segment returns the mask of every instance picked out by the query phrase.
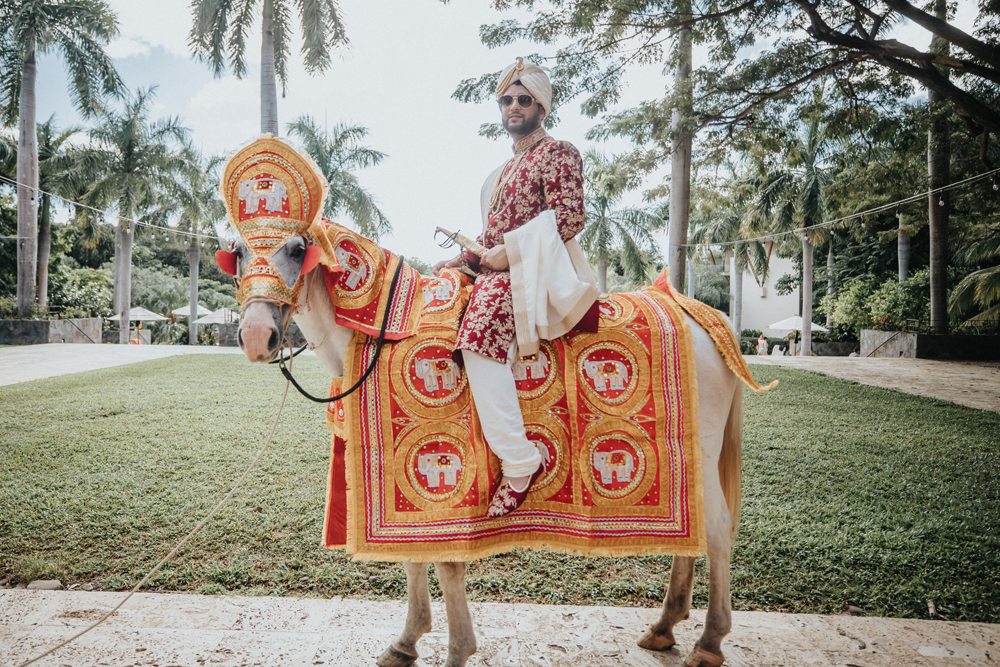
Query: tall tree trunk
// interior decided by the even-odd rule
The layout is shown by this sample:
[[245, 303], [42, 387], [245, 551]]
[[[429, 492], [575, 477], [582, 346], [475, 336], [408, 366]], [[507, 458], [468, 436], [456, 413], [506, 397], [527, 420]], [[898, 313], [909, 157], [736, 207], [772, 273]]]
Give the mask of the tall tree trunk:
[[598, 260], [598, 288], [600, 293], [607, 293], [607, 279], [608, 263], [607, 259], [602, 258]]
[[806, 234], [802, 234], [802, 242], [803, 257], [802, 262], [803, 269], [802, 282], [802, 343], [799, 356], [810, 356], [811, 350], [812, 320], [813, 268], [813, 246]]
[[129, 344], [130, 324], [131, 278], [131, 262], [133, 241], [136, 230], [131, 222], [132, 213], [124, 203], [119, 204], [119, 215], [127, 220], [119, 221], [121, 246], [118, 253], [119, 259], [117, 270], [116, 281], [119, 286], [119, 304], [116, 308], [120, 316], [119, 325], [119, 343], [125, 345]]
[[[692, 70], [692, 38], [690, 30], [682, 29], [678, 35], [678, 65], [675, 77], [674, 92], [678, 106], [672, 114], [671, 127], [673, 134], [672, 152], [671, 192], [669, 206], [668, 257], [668, 277], [674, 288], [684, 294], [685, 274], [690, 206], [690, 190], [692, 135], [682, 129], [692, 110], [690, 75]], [[691, 14], [691, 0], [681, 0], [677, 9], [680, 19]]]
[[33, 42], [28, 46], [28, 54], [22, 66], [22, 78], [19, 101], [18, 149], [16, 177], [17, 183], [17, 261], [18, 265], [17, 282], [17, 305], [19, 317], [28, 318], [34, 308], [37, 259], [37, 208], [38, 158], [35, 87], [36, 65]]
[[731, 281], [733, 297], [733, 305], [731, 310], [732, 316], [732, 322], [737, 341], [739, 341], [742, 328], [743, 283], [743, 270], [738, 265], [737, 259], [734, 253], [731, 275]]
[[687, 279], [686, 292], [688, 297], [695, 298], [695, 294], [696, 272], [693, 257], [687, 257], [687, 264], [688, 275]]
[[[834, 242], [832, 234], [829, 240], [829, 247], [827, 259], [827, 291], [828, 299], [832, 299], [834, 292], [834, 269], [835, 265]], [[828, 309], [826, 316], [826, 324], [827, 328], [832, 327], [832, 316]]]
[[277, 96], [275, 66], [273, 32], [273, 0], [264, 0], [263, 9], [263, 34], [261, 52], [261, 80], [260, 84], [261, 102], [261, 134], [279, 135], [279, 131], [277, 111]]
[[39, 308], [43, 311], [47, 311], [48, 266], [49, 262], [51, 245], [51, 221], [50, 198], [48, 194], [41, 194], [41, 206], [39, 218], [38, 241], [38, 280], [38, 300]]
[[[947, 297], [947, 278], [950, 194], [946, 191], [929, 194], [930, 278], [930, 326], [933, 333], [948, 333]], [[933, 191], [950, 183], [950, 140], [947, 120], [949, 105], [941, 94], [928, 89], [928, 97], [931, 116], [931, 122], [928, 134], [928, 168], [929, 188]], [[936, 36], [932, 41], [931, 51], [946, 56], [949, 51], [948, 42]], [[935, 0], [935, 12], [938, 19], [947, 20], [946, 0]], [[942, 67], [941, 74], [947, 76], [947, 70]]]
[[190, 281], [189, 304], [189, 345], [197, 345], [197, 330], [198, 326], [195, 322], [198, 317], [198, 286], [200, 255], [200, 246], [197, 238], [193, 238], [189, 245], [189, 275]]
[[114, 250], [113, 273], [113, 298], [112, 307], [115, 314], [120, 316], [121, 310], [121, 284], [120, 280], [121, 270], [121, 256], [123, 228], [121, 221], [115, 226], [114, 235]]
[[899, 213], [898, 222], [899, 228], [897, 242], [898, 266], [898, 276], [899, 282], [905, 282], [908, 278], [908, 269], [910, 258], [910, 245], [911, 239], [909, 235], [903, 231], [904, 225], [903, 213]]

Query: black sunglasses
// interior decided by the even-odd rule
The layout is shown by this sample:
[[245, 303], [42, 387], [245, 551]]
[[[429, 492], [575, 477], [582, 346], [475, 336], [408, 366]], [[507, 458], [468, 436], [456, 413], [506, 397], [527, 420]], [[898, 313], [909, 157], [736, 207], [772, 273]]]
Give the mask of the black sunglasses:
[[510, 107], [516, 99], [520, 107], [526, 109], [531, 107], [535, 103], [535, 99], [531, 95], [525, 94], [515, 96], [505, 95], [499, 97], [498, 102], [500, 107], [504, 109]]

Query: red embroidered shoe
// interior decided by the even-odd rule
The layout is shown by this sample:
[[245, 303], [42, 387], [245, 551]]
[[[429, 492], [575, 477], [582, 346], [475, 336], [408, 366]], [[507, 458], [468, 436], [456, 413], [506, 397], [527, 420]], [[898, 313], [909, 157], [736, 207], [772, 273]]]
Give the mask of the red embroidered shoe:
[[524, 503], [533, 484], [545, 472], [544, 463], [540, 463], [538, 469], [533, 473], [524, 489], [520, 491], [515, 490], [508, 481], [503, 483], [491, 499], [487, 514], [488, 518], [500, 518], [513, 512]]

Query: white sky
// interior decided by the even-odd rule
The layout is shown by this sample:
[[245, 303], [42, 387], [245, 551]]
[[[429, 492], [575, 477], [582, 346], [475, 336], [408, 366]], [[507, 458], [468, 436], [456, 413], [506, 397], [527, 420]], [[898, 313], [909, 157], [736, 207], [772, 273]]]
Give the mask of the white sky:
[[[351, 45], [324, 74], [314, 78], [304, 72], [296, 43], [290, 61], [290, 79], [286, 97], [278, 101], [279, 120], [283, 133], [288, 122], [305, 113], [321, 121], [358, 123], [370, 129], [366, 145], [389, 154], [381, 165], [359, 172], [360, 183], [375, 196], [395, 231], [381, 240], [385, 248], [432, 263], [453, 253], [438, 248], [431, 237], [438, 225], [472, 236], [480, 230], [479, 193], [485, 176], [510, 156], [510, 141], [493, 141], [477, 136], [480, 124], [495, 121], [499, 113], [494, 103], [462, 104], [450, 98], [459, 81], [503, 68], [518, 55], [536, 52], [554, 56], [556, 48], [525, 42], [490, 51], [479, 41], [479, 26], [503, 19], [527, 17], [526, 13], [492, 11], [487, 0], [444, 3], [434, 0], [341, 0], [340, 4]], [[241, 81], [230, 75], [215, 79], [206, 65], [192, 60], [186, 41], [191, 22], [188, 0], [108, 0], [119, 17], [121, 35], [107, 48], [129, 88], [159, 84], [154, 110], [157, 116], [179, 116], [205, 154], [231, 152], [259, 135], [259, 29], [248, 40], [249, 76]], [[40, 121], [56, 113], [59, 126], [81, 123], [68, 98], [62, 63], [53, 56], [39, 60], [37, 114]], [[597, 144], [583, 140], [586, 132], [596, 121], [579, 114], [576, 102], [559, 109], [561, 123], [551, 134], [574, 144], [582, 151], [595, 147], [609, 154], [625, 151], [630, 145], [620, 140]], [[662, 96], [669, 81], [656, 66], [631, 71], [621, 108]], [[918, 47], [929, 42], [929, 35], [911, 24], [897, 30], [900, 40]], [[958, 26], [971, 31], [976, 8], [974, 0], [959, 0]]]

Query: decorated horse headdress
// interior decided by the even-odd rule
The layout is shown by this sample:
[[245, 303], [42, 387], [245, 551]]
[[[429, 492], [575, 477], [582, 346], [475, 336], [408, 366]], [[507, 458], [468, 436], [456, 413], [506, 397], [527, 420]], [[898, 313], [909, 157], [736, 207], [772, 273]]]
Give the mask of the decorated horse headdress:
[[[304, 276], [314, 268], [323, 253], [319, 247], [310, 244], [301, 273], [291, 288], [286, 283], [271, 257], [294, 235], [305, 235], [320, 218], [328, 188], [327, 181], [310, 160], [278, 138], [262, 137], [235, 153], [225, 166], [220, 187], [230, 222], [242, 237], [251, 255], [237, 292], [237, 299], [242, 305], [249, 297], [260, 296], [296, 307]], [[218, 251], [217, 262], [227, 272], [236, 275], [236, 257], [232, 252]]]

